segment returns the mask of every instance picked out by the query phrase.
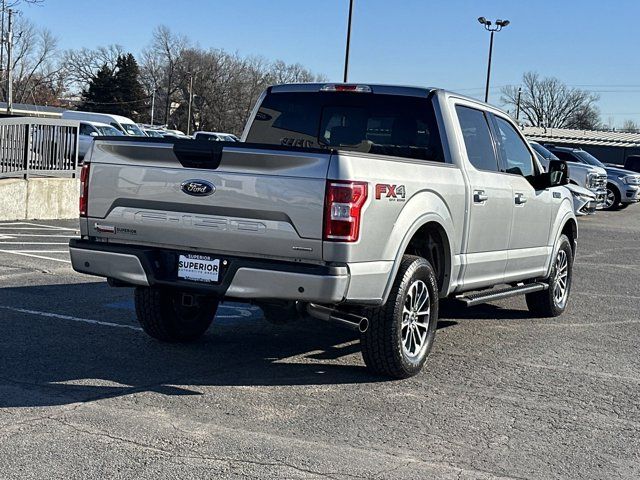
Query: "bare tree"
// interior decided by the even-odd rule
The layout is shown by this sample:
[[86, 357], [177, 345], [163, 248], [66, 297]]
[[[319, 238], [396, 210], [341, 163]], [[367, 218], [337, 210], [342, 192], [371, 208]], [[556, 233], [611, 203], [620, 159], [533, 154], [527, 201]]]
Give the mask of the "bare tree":
[[[528, 72], [523, 75], [522, 82], [522, 90], [520, 98], [520, 110], [531, 125], [559, 128], [573, 128], [590, 129], [597, 128], [600, 122], [600, 118], [596, 103], [599, 99], [598, 95], [582, 90], [569, 87], [556, 78], [550, 77], [541, 78], [539, 74], [534, 72]], [[518, 86], [508, 86], [501, 89], [502, 103], [516, 110], [518, 102]]]
[[631, 133], [638, 133], [639, 129], [638, 124], [634, 121], [630, 119], [628, 119], [623, 122], [623, 125], [621, 131]]
[[189, 47], [189, 41], [186, 37], [173, 33], [167, 26], [161, 25], [154, 30], [150, 46], [143, 51], [141, 66], [143, 85], [152, 91], [159, 91], [164, 102], [164, 122], [168, 123], [171, 110], [172, 98], [179, 89], [178, 82], [178, 69], [182, 52]]
[[7, 27], [7, 13], [10, 9], [14, 10], [22, 4], [40, 4], [44, 2], [44, 0], [0, 0], [0, 81], [4, 86], [5, 72], [5, 57], [6, 43], [1, 40], [5, 38], [5, 30]]
[[[18, 103], [55, 103], [63, 88], [62, 79], [57, 59], [58, 54], [57, 47], [57, 39], [49, 30], [36, 28], [31, 22], [19, 16], [15, 24], [16, 34], [14, 38], [12, 63], [14, 92], [14, 101]], [[3, 84], [3, 93], [6, 95]]]
[[62, 56], [62, 66], [64, 70], [64, 75], [70, 89], [77, 92], [86, 88], [89, 83], [95, 76], [98, 71], [105, 65], [113, 71], [115, 71], [118, 58], [126, 52], [121, 45], [116, 44], [112, 44], [107, 46], [99, 47], [95, 49], [89, 49], [85, 47], [75, 50], [66, 50]]

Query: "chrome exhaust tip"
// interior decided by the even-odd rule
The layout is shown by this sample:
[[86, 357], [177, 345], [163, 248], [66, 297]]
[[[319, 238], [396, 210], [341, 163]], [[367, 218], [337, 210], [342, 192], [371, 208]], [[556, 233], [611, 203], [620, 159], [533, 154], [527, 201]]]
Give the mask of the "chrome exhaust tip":
[[365, 317], [333, 308], [315, 304], [307, 304], [307, 312], [311, 317], [339, 325], [363, 333], [367, 331], [369, 327], [369, 320]]

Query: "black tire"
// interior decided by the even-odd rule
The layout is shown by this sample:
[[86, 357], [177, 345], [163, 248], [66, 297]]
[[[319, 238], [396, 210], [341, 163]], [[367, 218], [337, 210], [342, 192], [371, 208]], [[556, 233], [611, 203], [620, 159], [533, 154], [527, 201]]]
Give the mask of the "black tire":
[[[621, 201], [620, 191], [615, 186], [611, 184], [607, 184], [607, 196], [605, 199], [605, 205], [603, 209], [609, 211], [618, 209]], [[611, 201], [611, 205], [607, 203]]]
[[619, 210], [621, 210], [625, 209], [631, 205], [631, 203], [620, 203], [618, 207]]
[[137, 319], [145, 332], [152, 337], [158, 340], [172, 343], [193, 341], [201, 337], [206, 331], [215, 317], [219, 302], [213, 299], [202, 297], [194, 297], [195, 305], [191, 306], [184, 306], [182, 299], [183, 292], [175, 290], [163, 289], [151, 287], [136, 287], [135, 292], [135, 306]]
[[[361, 346], [364, 362], [372, 372], [396, 378], [408, 378], [420, 372], [433, 345], [438, 319], [438, 287], [435, 273], [429, 261], [421, 257], [405, 255], [403, 259], [386, 303], [381, 307], [365, 309], [365, 314], [369, 320], [369, 327], [361, 336]], [[420, 327], [414, 326], [421, 321], [408, 317], [409, 323], [403, 324], [405, 302], [411, 302], [409, 291], [415, 285], [420, 286], [419, 280], [425, 286], [429, 296], [425, 300], [424, 309], [429, 304], [429, 313], [421, 320], [429, 319]], [[421, 332], [419, 339], [424, 335], [419, 348], [417, 342], [413, 343], [415, 356], [406, 351], [412, 345], [409, 330]], [[409, 347], [403, 340], [403, 334], [406, 330]], [[417, 298], [423, 298], [421, 293]]]
[[[559, 247], [554, 257], [550, 275], [548, 279], [549, 289], [532, 293], [526, 295], [526, 302], [529, 310], [535, 317], [555, 317], [561, 315], [566, 309], [569, 299], [572, 281], [573, 252], [569, 238], [563, 234], [559, 240]], [[566, 276], [564, 281], [565, 289], [565, 293], [561, 302], [555, 295], [556, 291], [556, 287], [560, 288], [560, 279], [558, 272], [560, 264], [559, 259], [563, 254], [566, 259]]]
[[280, 304], [262, 303], [256, 303], [261, 308], [264, 317], [266, 321], [274, 325], [284, 325], [299, 320], [303, 316], [299, 312], [297, 302], [291, 302]]

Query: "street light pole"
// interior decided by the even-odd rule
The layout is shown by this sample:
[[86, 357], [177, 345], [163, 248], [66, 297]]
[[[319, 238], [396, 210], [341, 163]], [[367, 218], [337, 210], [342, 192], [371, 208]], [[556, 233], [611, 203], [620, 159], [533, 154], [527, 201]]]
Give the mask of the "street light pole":
[[349, 61], [350, 41], [352, 20], [353, 0], [350, 0], [348, 20], [348, 24], [346, 44], [345, 58], [344, 69], [343, 82], [347, 83], [348, 77], [348, 65]]
[[494, 33], [500, 31], [510, 23], [509, 20], [501, 20], [499, 19], [495, 21], [495, 24], [493, 24], [484, 17], [479, 17], [478, 19], [479, 23], [483, 24], [486, 30], [490, 32], [490, 41], [488, 61], [487, 70], [487, 74], [485, 92], [485, 97], [484, 101], [488, 102], [492, 57], [493, 42], [494, 38]]

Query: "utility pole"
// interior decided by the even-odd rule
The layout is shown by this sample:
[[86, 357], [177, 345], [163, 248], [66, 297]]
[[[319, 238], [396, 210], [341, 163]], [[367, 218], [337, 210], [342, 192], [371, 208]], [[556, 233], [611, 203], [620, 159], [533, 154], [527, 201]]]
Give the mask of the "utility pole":
[[12, 91], [13, 87], [12, 72], [12, 52], [13, 32], [12, 19], [13, 11], [9, 8], [8, 13], [7, 45], [7, 114], [11, 115], [12, 113], [13, 92]]
[[353, 0], [350, 0], [348, 20], [348, 24], [346, 44], [344, 71], [343, 82], [347, 83], [348, 79], [348, 65], [349, 61], [350, 41], [352, 20]]
[[190, 133], [191, 119], [191, 115], [193, 96], [193, 79], [194, 75], [191, 71], [190, 73], [190, 77], [189, 98], [188, 109], [187, 130], [186, 135], [188, 136]]
[[519, 87], [518, 90], [517, 98], [516, 113], [516, 122], [519, 126], [520, 105], [521, 103], [521, 87]]
[[152, 127], [154, 124], [154, 117], [155, 101], [155, 97], [157, 89], [154, 88], [153, 92], [152, 93], [152, 99], [150, 121]]
[[[0, 84], [2, 84], [4, 77], [4, 52], [5, 30], [5, 20], [6, 0], [0, 0]], [[0, 100], [2, 100], [1, 96]]]

